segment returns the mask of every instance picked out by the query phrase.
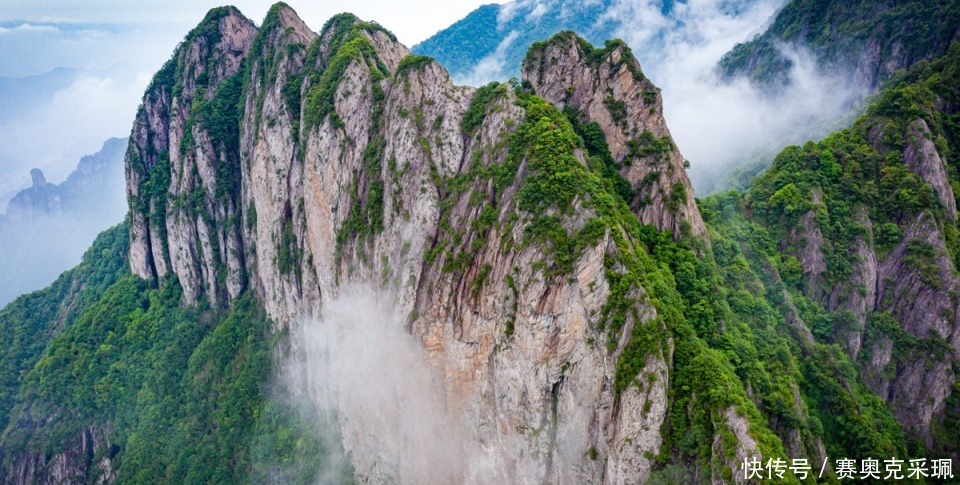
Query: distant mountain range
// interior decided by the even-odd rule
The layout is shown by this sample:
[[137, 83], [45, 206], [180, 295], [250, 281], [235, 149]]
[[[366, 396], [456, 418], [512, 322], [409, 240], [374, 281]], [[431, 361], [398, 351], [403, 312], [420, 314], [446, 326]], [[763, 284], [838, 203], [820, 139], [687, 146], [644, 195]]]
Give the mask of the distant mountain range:
[[124, 192], [123, 158], [127, 143], [126, 139], [115, 138], [106, 141], [99, 152], [82, 158], [73, 172], [60, 184], [49, 183], [40, 169], [35, 168], [30, 171], [33, 185], [18, 192], [8, 203], [5, 214], [0, 215], [0, 307], [22, 293], [38, 289], [50, 283], [62, 272], [77, 264], [84, 251], [101, 231], [122, 221], [127, 209]]
[[[75, 81], [80, 71], [76, 69], [66, 68], [59, 68], [50, 72], [22, 78], [0, 77], [0, 127], [14, 123], [28, 111], [51, 101], [56, 92], [67, 87]], [[26, 172], [13, 156], [7, 153], [9, 149], [0, 149], [0, 214], [4, 211], [7, 203], [11, 197], [21, 190], [26, 179]]]

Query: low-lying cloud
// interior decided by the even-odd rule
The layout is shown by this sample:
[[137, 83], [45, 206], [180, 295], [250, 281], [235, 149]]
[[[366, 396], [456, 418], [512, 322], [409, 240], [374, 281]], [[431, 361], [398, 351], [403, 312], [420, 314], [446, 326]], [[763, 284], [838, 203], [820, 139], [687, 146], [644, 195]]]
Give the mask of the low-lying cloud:
[[[361, 476], [375, 483], [460, 483], [464, 482], [493, 483], [502, 478], [494, 467], [486, 466], [483, 452], [456, 417], [447, 412], [443, 391], [443, 376], [434, 370], [426, 360], [420, 345], [405, 328], [404, 319], [396, 313], [396, 306], [391, 298], [362, 287], [343, 290], [342, 296], [324, 302], [324, 309], [319, 317], [305, 320], [292, 335], [292, 356], [284, 367], [284, 378], [292, 394], [305, 393], [319, 415], [337, 421], [344, 446]], [[337, 463], [332, 463], [324, 469], [338, 469]]]

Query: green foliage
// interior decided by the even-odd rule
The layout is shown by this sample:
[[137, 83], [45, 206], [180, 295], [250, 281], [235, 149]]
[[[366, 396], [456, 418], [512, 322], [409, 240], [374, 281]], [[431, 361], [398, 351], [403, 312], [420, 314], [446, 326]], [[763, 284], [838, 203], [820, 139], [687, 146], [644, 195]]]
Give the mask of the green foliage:
[[[555, 33], [549, 40], [534, 42], [527, 51], [523, 64], [529, 70], [535, 62], [541, 76], [548, 64], [556, 64], [556, 58], [546, 60], [546, 53], [549, 47], [558, 46], [562, 49], [575, 47], [582, 53], [582, 57], [588, 65], [597, 69], [604, 63], [609, 63], [611, 72], [615, 73], [625, 66], [637, 82], [646, 82], [649, 92], [656, 89], [645, 77], [630, 48], [621, 39], [605, 40], [603, 48], [595, 48], [591, 43], [570, 30], [566, 30]], [[626, 113], [621, 110], [621, 102], [608, 97], [605, 102], [615, 120], [623, 114], [624, 118]], [[619, 59], [614, 61], [615, 56], [611, 55], [616, 51], [620, 51]]]
[[628, 203], [632, 202], [635, 194], [630, 184], [619, 172], [621, 166], [614, 160], [607, 144], [605, 136], [600, 126], [596, 121], [584, 125], [581, 120], [581, 113], [568, 104], [563, 111], [575, 132], [583, 141], [584, 146], [591, 157], [592, 168], [599, 171], [602, 177], [610, 184], [607, 189], [615, 192], [623, 200]]
[[418, 70], [435, 61], [430, 57], [411, 54], [403, 58], [398, 66], [395, 76], [398, 79], [405, 75]]
[[45, 289], [19, 297], [0, 311], [0, 429], [6, 428], [8, 417], [24, 374], [34, 366], [48, 344], [61, 330], [65, 321], [72, 321], [98, 301], [107, 289], [119, 278], [127, 273], [128, 231], [125, 223], [103, 232], [84, 255], [80, 265], [64, 273], [50, 286]]
[[[761, 353], [751, 356], [741, 351], [735, 362], [747, 363], [746, 358], [754, 362], [748, 367], [764, 368], [770, 377], [746, 377], [762, 404], [761, 409], [773, 414], [779, 414], [794, 427], [799, 427], [806, 444], [816, 436], [822, 440], [831, 456], [865, 456], [907, 455], [904, 433], [888, 408], [859, 382], [852, 361], [838, 346], [820, 342], [832, 340], [836, 330], [853, 324], [850, 314], [828, 314], [817, 304], [797, 294], [787, 293], [814, 326], [813, 333], [819, 340], [811, 345], [798, 337], [791, 339], [786, 336], [797, 333], [787, 325], [783, 315], [791, 311], [784, 296], [786, 289], [774, 276], [779, 273], [787, 284], [796, 284], [799, 278], [799, 262], [794, 258], [784, 258], [765, 227], [744, 217], [744, 206], [751, 201], [735, 191], [700, 199], [702, 210], [710, 228], [715, 256], [724, 274], [724, 287], [731, 291], [741, 288], [730, 301], [731, 308], [752, 327], [756, 337], [753, 343]], [[793, 394], [791, 379], [799, 384], [799, 392], [810, 418], [805, 419], [792, 408]]]
[[626, 129], [626, 118], [627, 120], [626, 104], [623, 100], [619, 100], [611, 96], [607, 96], [603, 101], [604, 105], [607, 109], [614, 123]]
[[871, 1], [816, 0], [793, 0], [779, 11], [772, 25], [761, 35], [748, 42], [736, 46], [720, 60], [720, 70], [729, 76], [742, 73], [763, 84], [782, 83], [787, 79], [792, 62], [778, 48], [779, 44], [798, 44], [811, 47], [823, 66], [849, 66], [856, 64], [869, 40], [880, 46], [880, 66], [891, 60], [903, 60], [909, 65], [923, 59], [930, 59], [944, 54], [956, 36], [957, 27], [960, 23], [960, 4], [955, 0], [908, 0], [881, 8]]
[[[271, 351], [276, 340], [270, 336], [270, 324], [260, 306], [247, 294], [226, 310], [211, 309], [205, 304], [189, 307], [181, 306], [181, 290], [175, 280], [169, 279], [158, 289], [150, 289], [144, 281], [129, 275], [118, 278], [107, 289], [93, 289], [80, 297], [100, 296], [77, 312], [67, 312], [67, 320], [23, 379], [12, 416], [16, 419], [3, 436], [8, 458], [31, 449], [48, 455], [58, 452], [88, 426], [102, 430], [117, 448], [113, 451], [118, 481], [150, 484], [173, 481], [235, 483], [251, 479], [250, 472], [288, 465], [287, 460], [296, 458], [299, 467], [286, 470], [311, 481], [322, 472], [316, 463], [308, 464], [308, 454], [322, 449], [315, 426], [309, 426], [281, 402], [268, 402], [265, 376], [273, 375]], [[104, 282], [82, 264], [75, 272], [102, 288]], [[108, 272], [100, 278], [114, 278], [111, 260], [104, 258]], [[123, 230], [107, 236], [126, 235]]]
[[[955, 153], [960, 134], [954, 124], [941, 114], [934, 99], [960, 99], [960, 95], [949, 79], [957, 79], [957, 67], [960, 63], [960, 47], [953, 47], [948, 56], [931, 63], [923, 63], [896, 79], [892, 87], [877, 97], [864, 114], [851, 128], [832, 134], [820, 142], [787, 148], [777, 156], [772, 167], [754, 180], [749, 195], [751, 208], [755, 216], [771, 226], [781, 241], [804, 214], [813, 213], [825, 241], [829, 282], [838, 283], [846, 280], [850, 273], [856, 239], [868, 237], [866, 228], [857, 221], [860, 214], [870, 219], [874, 229], [873, 239], [882, 255], [898, 244], [905, 227], [926, 211], [942, 221], [945, 213], [932, 188], [905, 164], [902, 155], [908, 142], [903, 135], [917, 118], [924, 119], [936, 137], [944, 137], [944, 152]], [[951, 166], [947, 169], [951, 177], [955, 177], [955, 168]], [[951, 246], [952, 255], [956, 259], [957, 252]]]
[[674, 148], [671, 138], [667, 136], [660, 138], [656, 137], [653, 133], [648, 130], [644, 130], [638, 138], [628, 140], [628, 153], [624, 160], [641, 159], [652, 156], [653, 162], [659, 162], [668, 153]]
[[333, 38], [329, 44], [328, 59], [324, 66], [315, 70], [309, 75], [310, 83], [306, 99], [305, 122], [307, 128], [317, 126], [329, 117], [335, 126], [342, 125], [334, 110], [334, 97], [345, 72], [353, 63], [363, 63], [369, 69], [373, 88], [379, 88], [378, 82], [390, 73], [379, 57], [374, 46], [362, 32], [381, 31], [393, 36], [377, 24], [361, 22], [351, 14], [341, 14], [332, 18], [325, 24], [320, 36], [315, 42], [316, 46], [331, 31]]
[[469, 134], [473, 134], [482, 123], [491, 104], [501, 97], [505, 95], [507, 91], [507, 86], [497, 82], [492, 82], [477, 89], [471, 101], [469, 108], [464, 114], [462, 122], [462, 127], [463, 131]]
[[[239, 191], [240, 179], [240, 126], [242, 114], [242, 99], [243, 89], [242, 74], [238, 73], [226, 79], [217, 87], [213, 97], [209, 100], [202, 96], [195, 97], [185, 125], [185, 134], [181, 142], [181, 154], [194, 145], [193, 130], [194, 126], [202, 127], [213, 144], [214, 152], [220, 155], [215, 161], [217, 172], [217, 184], [214, 195], [220, 200], [235, 198]], [[200, 205], [195, 203], [194, 208]]]

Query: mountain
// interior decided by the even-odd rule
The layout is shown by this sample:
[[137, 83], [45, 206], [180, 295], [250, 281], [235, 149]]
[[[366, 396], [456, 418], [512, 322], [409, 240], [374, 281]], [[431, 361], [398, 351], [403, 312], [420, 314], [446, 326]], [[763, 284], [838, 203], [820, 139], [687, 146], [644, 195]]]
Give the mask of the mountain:
[[[0, 127], [5, 127], [17, 122], [29, 110], [50, 102], [58, 91], [71, 85], [79, 77], [80, 71], [68, 68], [58, 68], [47, 73], [22, 78], [0, 77]], [[0, 153], [0, 212], [5, 211], [7, 201], [23, 188], [22, 183], [25, 174], [20, 162], [10, 152], [9, 148], [5, 147]]]
[[341, 13], [315, 33], [285, 4], [276, 4], [259, 28], [233, 7], [215, 8], [182, 42], [146, 90], [125, 154], [129, 221], [103, 234], [81, 264], [47, 289], [17, 299], [1, 312], [4, 431], [0, 441], [5, 481], [189, 482], [384, 481], [400, 482], [744, 483], [744, 462], [804, 458], [833, 480], [835, 457], [958, 458], [956, 376], [958, 321], [954, 307], [956, 210], [950, 211], [955, 168], [943, 162], [955, 146], [957, 48], [938, 61], [919, 64], [852, 127], [821, 142], [787, 149], [749, 191], [695, 201], [683, 157], [666, 124], [660, 94], [624, 41], [596, 47], [568, 30], [529, 47], [521, 65], [521, 81], [458, 87], [438, 61], [412, 54], [381, 26]]
[[612, 20], [603, 19], [604, 14], [614, 2], [607, 0], [596, 2], [552, 2], [545, 4], [521, 1], [503, 5], [491, 4], [480, 6], [462, 19], [413, 47], [412, 52], [433, 57], [457, 79], [469, 79], [484, 59], [497, 59], [488, 74], [489, 80], [519, 76], [519, 68], [529, 46], [534, 42], [544, 40], [563, 30], [575, 31], [591, 41], [602, 45], [604, 40], [616, 37], [612, 32], [616, 25]]
[[49, 183], [40, 169], [31, 170], [32, 186], [20, 191], [8, 202], [5, 215], [0, 216], [0, 305], [4, 305], [19, 295], [48, 285], [62, 272], [76, 264], [83, 253], [99, 232], [122, 220], [126, 210], [123, 191], [123, 160], [127, 139], [111, 139], [106, 141], [99, 152], [82, 158], [73, 172], [60, 184]]
[[[792, 147], [781, 152], [768, 170], [754, 179], [748, 192], [719, 195], [703, 202], [705, 218], [719, 232], [739, 244], [756, 272], [767, 272], [795, 308], [792, 318], [806, 322], [816, 340], [831, 344], [834, 352], [847, 354], [862, 384], [888, 404], [914, 445], [956, 459], [960, 432], [957, 419], [960, 324], [955, 297], [958, 285], [957, 206], [958, 171], [954, 161], [960, 142], [956, 121], [960, 115], [960, 44], [954, 43], [944, 56], [897, 73], [851, 128], [834, 133], [819, 142]], [[850, 439], [841, 420], [832, 417], [823, 427], [841, 439]], [[850, 404], [834, 402], [838, 409]]]
[[729, 21], [748, 15], [753, 11], [767, 10], [766, 2], [755, 0], [722, 0], [696, 9], [688, 8], [685, 2], [666, 1], [645, 3], [611, 0], [584, 2], [557, 0], [542, 2], [515, 0], [502, 4], [491, 4], [480, 6], [465, 17], [411, 48], [415, 54], [433, 57], [451, 73], [455, 80], [474, 83], [518, 77], [522, 61], [531, 43], [546, 40], [559, 31], [570, 30], [597, 45], [625, 35], [637, 43], [639, 60], [649, 69], [659, 70], [670, 46], [679, 37], [695, 37], [702, 42], [709, 33], [697, 31], [706, 18]]
[[951, 42], [960, 40], [960, 3], [954, 0], [881, 2], [871, 1], [848, 2], [842, 1], [792, 0], [784, 6], [768, 29], [750, 41], [737, 45], [720, 62], [720, 68], [726, 76], [746, 75], [756, 82], [769, 85], [786, 83], [793, 61], [783, 52], [791, 47], [800, 46], [812, 49], [819, 63], [827, 69], [846, 73], [847, 80], [863, 95], [873, 93], [897, 70], [906, 68], [921, 60], [928, 60], [945, 54]]

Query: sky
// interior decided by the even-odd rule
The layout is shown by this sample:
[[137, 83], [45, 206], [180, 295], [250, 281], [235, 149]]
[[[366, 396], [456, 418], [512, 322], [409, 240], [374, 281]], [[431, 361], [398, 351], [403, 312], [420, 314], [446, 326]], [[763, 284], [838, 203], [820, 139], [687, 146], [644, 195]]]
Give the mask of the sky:
[[[107, 138], [127, 136], [144, 90], [152, 76], [172, 54], [177, 44], [204, 16], [207, 10], [224, 4], [212, 1], [180, 0], [3, 0], [0, 10], [0, 214], [15, 191], [28, 185], [30, 168], [37, 167], [43, 169], [49, 182], [59, 183], [74, 169], [80, 157], [97, 151]], [[363, 19], [377, 21], [396, 34], [400, 41], [411, 46], [465, 16], [479, 5], [498, 0], [410, 0], [403, 2], [389, 2], [381, 0], [323, 1], [287, 0], [312, 29], [319, 31], [328, 18], [348, 10]], [[240, 0], [232, 2], [249, 18], [259, 25], [273, 2]], [[51, 71], [63, 67], [77, 69], [72, 75], [50, 83]], [[3, 109], [3, 97], [18, 97], [15, 109]]]
[[[96, 152], [106, 138], [127, 135], [145, 86], [184, 36], [217, 2], [188, 0], [104, 1], [74, 0], [5, 0], [0, 13], [0, 213], [11, 195], [28, 184], [30, 167], [42, 168], [51, 183], [63, 181], [82, 155]], [[791, 88], [775, 97], [760, 92], [744, 80], [730, 83], [716, 79], [715, 62], [734, 45], [762, 31], [786, 0], [691, 0], [675, 3], [669, 16], [664, 12], [662, 0], [609, 0], [605, 16], [620, 25], [613, 34], [626, 40], [640, 60], [644, 71], [663, 91], [666, 120], [683, 154], [691, 161], [693, 182], [698, 188], [739, 161], [774, 152], [787, 144], [803, 142], [843, 113], [851, 95], [834, 74], [819, 72], [809, 54], [784, 45], [785, 53], [796, 61]], [[400, 3], [381, 0], [323, 1], [289, 0], [290, 4], [312, 28], [319, 31], [329, 17], [348, 10], [367, 20], [377, 20], [409, 47], [455, 22], [487, 0], [412, 0]], [[519, 0], [501, 13], [525, 14], [531, 23], [538, 20], [535, 14], [569, 0]], [[272, 3], [249, 0], [234, 3], [250, 18], [259, 24]], [[499, 77], [500, 50], [477, 66], [478, 71], [493, 65], [473, 85]], [[65, 67], [77, 69], [65, 80], [42, 82], [50, 71]], [[20, 91], [10, 95], [9, 78], [20, 78]], [[19, 100], [16, 109], [3, 108], [11, 96]]]

